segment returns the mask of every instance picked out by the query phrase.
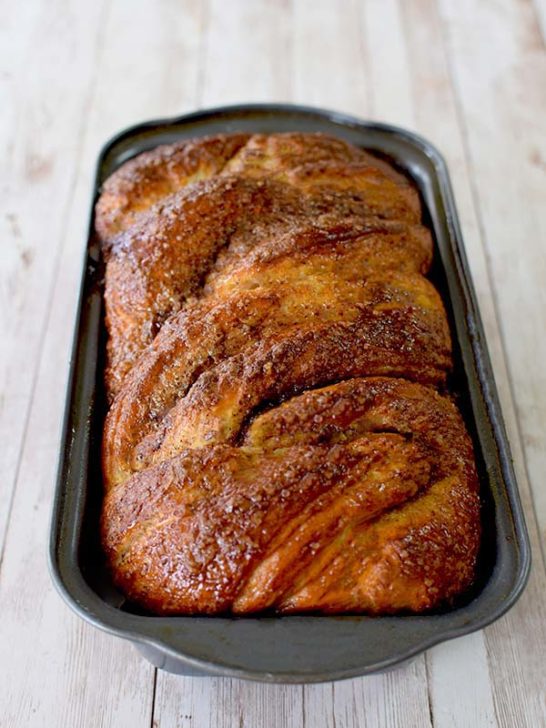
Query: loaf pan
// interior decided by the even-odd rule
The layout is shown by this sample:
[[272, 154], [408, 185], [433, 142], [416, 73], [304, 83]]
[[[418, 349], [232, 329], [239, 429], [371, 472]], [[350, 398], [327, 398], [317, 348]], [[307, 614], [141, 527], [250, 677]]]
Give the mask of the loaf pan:
[[133, 609], [113, 587], [106, 572], [98, 538], [98, 521], [102, 491], [100, 468], [100, 440], [105, 411], [102, 377], [105, 336], [102, 313], [102, 271], [99, 246], [94, 236], [92, 207], [72, 358], [50, 542], [50, 566], [53, 579], [64, 599], [85, 620], [106, 631], [132, 641], [155, 666], [184, 675], [220, 675], [280, 683], [317, 682], [364, 675], [393, 668], [435, 644], [478, 630], [502, 616], [515, 602], [524, 588], [530, 567], [530, 550], [509, 449], [481, 322], [471, 282], [445, 161], [433, 146], [413, 133], [388, 125], [362, 121], [334, 112], [296, 106], [267, 104], [224, 107], [190, 114], [179, 118], [144, 123], [127, 129], [107, 143], [98, 157], [93, 206], [103, 181], [123, 162], [148, 149], [185, 138], [228, 132], [327, 132], [387, 158], [414, 180], [421, 194], [425, 218], [435, 238], [435, 261], [430, 276], [442, 295], [448, 313], [454, 342], [454, 372], [450, 384], [474, 442], [481, 485], [483, 537], [476, 585], [451, 606], [430, 614], [374, 617], [361, 616], [209, 617], [158, 617]]

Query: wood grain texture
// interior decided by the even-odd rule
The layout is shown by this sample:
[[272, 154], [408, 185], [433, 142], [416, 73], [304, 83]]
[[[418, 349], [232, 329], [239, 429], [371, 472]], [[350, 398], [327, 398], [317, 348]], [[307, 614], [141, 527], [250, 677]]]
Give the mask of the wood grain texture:
[[[543, 598], [546, 588], [544, 561], [535, 516], [543, 530], [544, 506], [537, 487], [531, 493], [528, 478], [539, 487], [544, 457], [543, 445], [545, 432], [544, 403], [540, 383], [544, 376], [541, 360], [544, 346], [543, 327], [532, 312], [543, 309], [546, 252], [539, 240], [544, 240], [544, 214], [539, 199], [544, 189], [544, 170], [536, 170], [535, 157], [543, 154], [540, 114], [544, 119], [546, 60], [535, 17], [529, 4], [497, 3], [480, 5], [478, 16], [472, 3], [460, 3], [455, 14], [450, 3], [441, 2], [441, 11], [455, 89], [458, 99], [483, 244], [492, 281], [494, 300], [508, 357], [508, 376], [498, 381], [533, 551], [534, 565], [526, 592], [513, 610], [485, 631], [495, 707], [499, 724], [509, 726], [515, 715], [520, 715], [520, 725], [539, 725], [546, 714], [546, 697], [542, 676], [544, 664], [542, 645], [546, 636], [546, 610]], [[476, 32], [476, 21], [488, 27], [492, 42], [484, 44]], [[517, 413], [512, 409], [511, 392], [516, 393]]]
[[297, 103], [329, 108], [356, 114], [368, 114], [370, 107], [369, 58], [368, 50], [363, 43], [362, 25], [359, 10], [360, 2], [353, 0], [343, 0], [342, 4], [333, 3], [328, 0], [293, 0], [292, 11], [292, 39], [291, 44], [292, 64], [290, 76], [292, 80], [290, 100]]
[[[2, 355], [0, 363], [0, 436], [4, 446], [3, 476], [0, 482], [0, 547], [3, 541], [15, 482], [20, 465], [21, 446], [35, 384], [36, 364], [43, 341], [44, 324], [50, 303], [52, 281], [66, 224], [67, 205], [70, 201], [79, 158], [78, 152], [88, 99], [86, 93], [92, 82], [97, 52], [99, 28], [102, 22], [101, 4], [97, 3], [80, 14], [70, 11], [61, 19], [59, 4], [48, 6], [40, 1], [26, 4], [25, 17], [21, 18], [13, 6], [6, 8], [3, 17], [6, 44], [2, 43], [2, 138], [6, 140], [2, 170], [2, 213], [0, 217], [2, 277], [0, 292], [0, 323], [2, 334]], [[66, 99], [66, 78], [61, 78], [57, 69], [68, 64], [76, 37], [82, 37], [71, 80], [80, 78], [85, 92]], [[63, 114], [59, 116], [58, 109], [62, 104]]]
[[259, 102], [274, 99], [279, 101], [288, 100], [290, 84], [290, 6], [288, 0], [247, 2], [239, 0], [227, 3], [222, 0], [207, 0], [203, 4], [206, 9], [207, 22], [202, 49], [198, 98], [200, 106], [212, 106], [249, 101]]
[[415, 110], [412, 95], [412, 64], [402, 20], [401, 7], [397, 0], [370, 0], [362, 4], [360, 10], [363, 21], [364, 36], [363, 45], [369, 49], [368, 57], [370, 70], [371, 100], [370, 114], [373, 118], [390, 122], [411, 129], [415, 129]]
[[[474, 3], [465, 2], [455, 11], [450, 3], [441, 3], [447, 41], [452, 59], [453, 78], [460, 103], [470, 162], [473, 169], [473, 189], [479, 205], [480, 219], [488, 263], [494, 281], [495, 297], [501, 331], [509, 357], [509, 368], [531, 480], [536, 486], [533, 493], [544, 545], [546, 541], [546, 491], [538, 485], [546, 467], [544, 442], [546, 415], [542, 395], [546, 387], [546, 371], [542, 363], [546, 356], [546, 341], [541, 320], [533, 315], [534, 310], [544, 310], [546, 305], [546, 222], [544, 214], [544, 193], [546, 186], [546, 143], [544, 115], [546, 104], [546, 54], [537, 19], [530, 3], [515, 4], [510, 2], [480, 4], [476, 21]], [[488, 26], [490, 42], [486, 44], [476, 29], [477, 25]], [[519, 345], [511, 345], [515, 334]]]
[[431, 710], [435, 728], [462, 728], [469, 726], [495, 727], [499, 725], [495, 714], [487, 653], [485, 649], [483, 633], [479, 632], [433, 648], [427, 652], [427, 671]]
[[260, 725], [282, 728], [289, 726], [295, 728], [304, 728], [305, 724], [302, 702], [302, 686], [267, 685], [234, 679], [216, 678], [190, 678], [159, 673], [156, 694], [153, 726], [159, 728], [194, 728], [194, 726], [216, 728], [253, 728]]
[[[92, 5], [32, 1], [4, 4], [0, 47], [1, 133], [7, 141], [1, 199], [0, 320], [3, 343], [0, 355], [0, 436], [4, 445], [4, 477], [0, 486], [0, 536], [6, 539], [0, 574], [0, 664], [2, 725], [207, 727], [438, 726], [540, 726], [546, 714], [542, 644], [546, 641], [545, 573], [537, 520], [546, 539], [546, 500], [541, 482], [545, 464], [544, 291], [546, 272], [544, 197], [546, 169], [544, 139], [546, 72], [544, 0], [411, 0], [270, 1], [118, 0]], [[431, 139], [447, 158], [456, 194], [470, 264], [485, 325], [533, 545], [534, 565], [528, 589], [514, 610], [485, 631], [431, 649], [425, 657], [386, 675], [315, 686], [270, 686], [216, 678], [186, 678], [156, 672], [127, 645], [82, 623], [65, 608], [51, 587], [46, 569], [45, 553], [67, 369], [94, 159], [106, 137], [141, 119], [181, 113], [200, 105], [272, 100], [314, 104], [406, 126]]]
[[425, 665], [423, 660], [419, 659], [409, 664], [389, 673], [335, 683], [305, 687], [305, 727], [326, 726], [333, 728], [388, 728], [399, 725], [409, 728], [427, 728], [432, 726], [429, 710]]
[[543, 42], [546, 40], [546, 4], [545, 0], [533, 0], [533, 11], [536, 13], [537, 19], [540, 25]]

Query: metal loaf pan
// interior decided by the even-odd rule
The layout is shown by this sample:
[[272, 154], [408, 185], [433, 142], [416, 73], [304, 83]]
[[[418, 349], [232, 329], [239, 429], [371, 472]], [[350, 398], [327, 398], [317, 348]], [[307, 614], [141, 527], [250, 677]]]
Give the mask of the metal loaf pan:
[[506, 435], [482, 327], [472, 287], [446, 165], [438, 151], [425, 140], [409, 132], [388, 125], [364, 122], [338, 113], [296, 106], [267, 104], [226, 107], [198, 112], [180, 118], [142, 123], [123, 132], [107, 143], [98, 159], [94, 195], [96, 199], [102, 182], [124, 161], [159, 144], [190, 137], [233, 131], [264, 132], [317, 131], [329, 133], [389, 158], [412, 178], [421, 192], [426, 222], [432, 229], [435, 241], [435, 262], [430, 276], [442, 295], [449, 316], [455, 347], [455, 371], [450, 383], [474, 441], [481, 482], [483, 535], [477, 584], [453, 606], [431, 614], [376, 617], [358, 616], [327, 617], [304, 616], [248, 618], [158, 617], [133, 610], [109, 583], [98, 541], [98, 518], [102, 489], [100, 471], [100, 441], [105, 408], [102, 390], [102, 361], [104, 346], [101, 261], [91, 218], [72, 359], [50, 543], [50, 565], [54, 583], [70, 606], [83, 618], [110, 633], [131, 640], [155, 666], [180, 674], [231, 676], [256, 680], [288, 683], [325, 681], [364, 675], [394, 667], [435, 644], [477, 630], [499, 618], [514, 604], [524, 588], [530, 567], [530, 550]]

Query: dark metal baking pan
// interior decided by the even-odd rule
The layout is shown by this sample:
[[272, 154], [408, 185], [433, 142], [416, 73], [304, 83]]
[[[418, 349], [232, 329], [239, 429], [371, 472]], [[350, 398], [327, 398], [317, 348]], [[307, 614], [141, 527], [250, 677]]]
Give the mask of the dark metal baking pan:
[[102, 389], [102, 353], [104, 346], [100, 257], [91, 217], [72, 360], [50, 544], [50, 565], [54, 583], [70, 606], [84, 619], [113, 634], [131, 640], [156, 666], [182, 674], [212, 674], [275, 682], [314, 682], [347, 678], [389, 669], [439, 642], [470, 633], [496, 620], [514, 604], [524, 588], [530, 567], [530, 551], [511, 458], [482, 327], [470, 278], [446, 165], [437, 150], [421, 137], [388, 125], [364, 122], [338, 113], [290, 105], [245, 105], [208, 110], [173, 119], [149, 122], [129, 128], [108, 142], [99, 156], [95, 186], [95, 199], [103, 180], [127, 159], [159, 144], [195, 136], [234, 131], [267, 132], [298, 131], [323, 131], [390, 158], [416, 182], [422, 197], [426, 219], [435, 237], [435, 262], [431, 276], [442, 295], [448, 312], [455, 346], [455, 371], [451, 383], [474, 441], [481, 483], [483, 539], [479, 560], [479, 577], [473, 589], [450, 607], [430, 614], [376, 617], [358, 616], [325, 617], [305, 616], [249, 618], [157, 617], [132, 609], [109, 583], [98, 541], [98, 516], [102, 491], [99, 460], [101, 431], [105, 410]]

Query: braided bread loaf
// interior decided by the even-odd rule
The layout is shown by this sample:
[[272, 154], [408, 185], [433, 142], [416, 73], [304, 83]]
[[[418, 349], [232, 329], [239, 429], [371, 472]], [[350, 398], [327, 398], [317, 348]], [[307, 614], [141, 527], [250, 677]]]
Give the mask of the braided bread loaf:
[[231, 135], [186, 141], [153, 150], [128, 162], [106, 181], [97, 205], [96, 228], [106, 256], [106, 321], [109, 333], [106, 384], [111, 404], [105, 423], [103, 450], [105, 493], [101, 525], [103, 543], [116, 584], [135, 602], [159, 614], [253, 613], [261, 610], [388, 613], [402, 610], [423, 611], [454, 597], [472, 583], [479, 541], [478, 484], [470, 439], [450, 397], [440, 394], [451, 366], [450, 333], [440, 296], [425, 276], [432, 259], [432, 240], [420, 221], [420, 201], [412, 185], [389, 165], [339, 140], [317, 134]]

